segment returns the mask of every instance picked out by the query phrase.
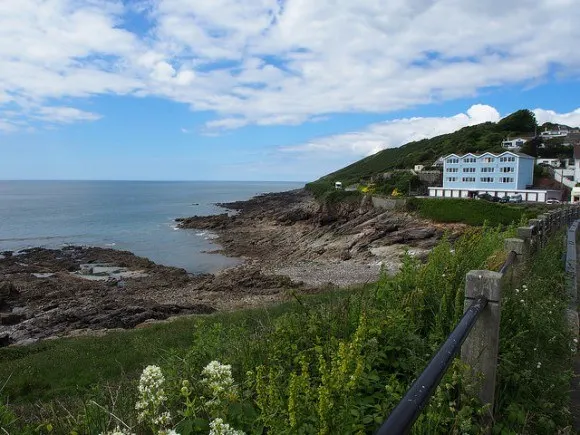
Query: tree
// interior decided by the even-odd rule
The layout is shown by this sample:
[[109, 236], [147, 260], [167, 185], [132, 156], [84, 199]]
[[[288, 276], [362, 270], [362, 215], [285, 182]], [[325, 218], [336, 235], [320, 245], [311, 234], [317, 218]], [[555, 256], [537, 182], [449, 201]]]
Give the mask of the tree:
[[530, 156], [534, 157], [538, 157], [538, 149], [542, 143], [541, 139], [538, 137], [534, 137], [534, 138], [526, 142], [523, 146], [521, 150], [521, 152]]
[[534, 113], [527, 109], [519, 110], [504, 118], [498, 122], [498, 127], [502, 130], [508, 132], [514, 132], [527, 133], [534, 132], [537, 127], [537, 122]]

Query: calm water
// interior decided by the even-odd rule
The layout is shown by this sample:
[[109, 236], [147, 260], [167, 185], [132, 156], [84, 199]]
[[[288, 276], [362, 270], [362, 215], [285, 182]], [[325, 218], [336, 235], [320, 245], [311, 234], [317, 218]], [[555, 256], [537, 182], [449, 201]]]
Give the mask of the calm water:
[[219, 255], [203, 253], [200, 251], [218, 249], [211, 241], [213, 235], [209, 232], [176, 229], [173, 218], [220, 213], [225, 211], [212, 203], [247, 199], [259, 193], [283, 191], [301, 187], [303, 183], [277, 182], [158, 182], [100, 181], [0, 181], [0, 250], [15, 250], [31, 247], [61, 247], [66, 244], [102, 246], [131, 251], [161, 264], [182, 267], [193, 273], [212, 272], [224, 267], [235, 264], [236, 260]]

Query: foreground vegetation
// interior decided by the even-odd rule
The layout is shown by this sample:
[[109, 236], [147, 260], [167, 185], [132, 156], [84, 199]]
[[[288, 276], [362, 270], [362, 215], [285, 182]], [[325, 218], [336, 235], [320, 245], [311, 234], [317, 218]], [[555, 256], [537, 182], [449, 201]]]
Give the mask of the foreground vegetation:
[[408, 211], [415, 212], [421, 217], [438, 222], [455, 223], [464, 223], [473, 226], [481, 226], [485, 223], [492, 226], [501, 225], [508, 225], [514, 222], [527, 221], [548, 210], [545, 204], [522, 204], [516, 205], [495, 203], [483, 200], [423, 198], [408, 198], [406, 207]]
[[[2, 392], [6, 406], [0, 405], [0, 426], [9, 433], [105, 433], [118, 427], [120, 433], [240, 434], [239, 430], [249, 434], [313, 434], [372, 433], [390, 412], [462, 315], [464, 276], [470, 269], [495, 268], [503, 261], [502, 247], [504, 237], [513, 235], [513, 227], [505, 230], [484, 227], [471, 230], [453, 243], [444, 239], [431, 253], [425, 265], [408, 255], [399, 274], [384, 277], [375, 285], [312, 297], [268, 309], [182, 319], [172, 323], [103, 337], [47, 342], [33, 346], [0, 350], [0, 379], [6, 380]], [[554, 433], [568, 424], [567, 392], [571, 354], [575, 347], [563, 317], [567, 302], [560, 254], [563, 243], [557, 238], [535, 259], [542, 267], [524, 266], [521, 272], [510, 277], [503, 301], [496, 431], [503, 433]], [[482, 407], [467, 396], [462, 374], [466, 368], [457, 362], [444, 379], [415, 427], [415, 434], [454, 433], [483, 433]], [[141, 370], [152, 363], [157, 367], [149, 367], [138, 380]]]

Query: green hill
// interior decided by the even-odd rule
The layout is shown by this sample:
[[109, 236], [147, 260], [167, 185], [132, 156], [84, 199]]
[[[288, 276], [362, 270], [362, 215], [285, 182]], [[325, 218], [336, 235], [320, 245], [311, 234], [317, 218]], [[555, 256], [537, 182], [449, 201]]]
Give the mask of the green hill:
[[418, 164], [430, 166], [440, 157], [453, 153], [482, 152], [488, 151], [497, 152], [502, 151], [501, 142], [508, 136], [515, 137], [519, 135], [529, 136], [533, 135], [537, 125], [534, 114], [528, 110], [520, 110], [495, 123], [490, 122], [463, 128], [453, 133], [441, 135], [433, 138], [412, 142], [397, 148], [386, 149], [325, 176], [306, 186], [315, 192], [325, 190], [336, 181], [340, 181], [345, 185], [356, 183], [362, 180], [367, 180], [374, 175], [394, 169], [410, 168]]

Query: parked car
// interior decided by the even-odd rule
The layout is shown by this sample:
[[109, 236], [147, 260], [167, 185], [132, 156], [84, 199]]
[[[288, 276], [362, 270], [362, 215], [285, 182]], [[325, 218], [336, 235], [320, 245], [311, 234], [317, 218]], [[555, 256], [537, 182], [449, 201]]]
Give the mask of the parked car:
[[546, 199], [546, 204], [550, 204], [548, 205], [555, 204], [561, 204], [561, 201], [556, 199], [548, 199], [547, 201]]
[[476, 198], [492, 202], [498, 202], [500, 198], [497, 196], [493, 196], [488, 193], [483, 193], [476, 196], [478, 197]]
[[502, 203], [506, 203], [510, 202], [510, 197], [506, 195], [506, 196], [503, 197], [499, 199], [499, 202]]
[[517, 194], [515, 195], [511, 195], [509, 198], [509, 202], [512, 203], [520, 203], [524, 200], [523, 199], [521, 194]]

